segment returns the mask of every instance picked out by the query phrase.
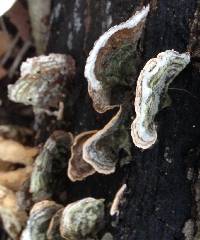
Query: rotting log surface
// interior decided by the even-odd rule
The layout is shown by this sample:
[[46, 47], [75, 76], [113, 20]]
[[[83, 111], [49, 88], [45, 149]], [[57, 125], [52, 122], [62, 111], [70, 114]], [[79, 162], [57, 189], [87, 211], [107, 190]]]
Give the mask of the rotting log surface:
[[[199, 158], [198, 154], [200, 134], [200, 84], [198, 63], [199, 57], [197, 53], [191, 63], [175, 80], [170, 87], [169, 93], [172, 99], [171, 107], [161, 110], [156, 119], [158, 126], [158, 141], [150, 150], [141, 151], [133, 146], [134, 156], [130, 165], [118, 170], [115, 174], [108, 176], [92, 176], [82, 183], [67, 183], [68, 201], [74, 200], [87, 196], [104, 197], [110, 201], [119, 186], [126, 182], [128, 186], [125, 203], [121, 206], [121, 210], [118, 225], [114, 232], [115, 240], [158, 240], [185, 239], [182, 232], [185, 222], [192, 218], [197, 225], [197, 209], [195, 201], [194, 186], [198, 176], [199, 166]], [[96, 1], [88, 0], [53, 0], [51, 23], [51, 31], [48, 48], [48, 52], [53, 52], [70, 54], [76, 59], [77, 71], [74, 87], [75, 105], [70, 117], [71, 121], [67, 130], [77, 133], [87, 130], [96, 129], [104, 125], [110, 117], [111, 113], [100, 115], [93, 110], [91, 101], [87, 92], [87, 82], [83, 76], [85, 61], [96, 39], [111, 26], [127, 19], [139, 7], [148, 3], [147, 1], [131, 0], [100, 0]], [[189, 45], [196, 45], [190, 35], [195, 12], [199, 5], [198, 0], [151, 0], [151, 11], [147, 21], [144, 38], [141, 44], [142, 62], [141, 69], [147, 60], [168, 49], [172, 49], [182, 52], [186, 51]], [[199, 34], [199, 29], [193, 31], [194, 36]], [[66, 110], [65, 116], [69, 115]], [[112, 21], [110, 26], [111, 17]]]

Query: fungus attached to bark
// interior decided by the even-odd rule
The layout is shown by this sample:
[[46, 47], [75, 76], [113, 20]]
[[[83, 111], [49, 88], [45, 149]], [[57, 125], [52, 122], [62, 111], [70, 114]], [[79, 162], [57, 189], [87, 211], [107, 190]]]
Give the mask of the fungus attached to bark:
[[71, 158], [69, 159], [68, 170], [68, 177], [69, 177], [71, 181], [80, 181], [89, 176], [95, 173], [95, 171], [93, 167], [85, 161], [83, 160], [82, 153], [83, 144], [87, 141], [86, 140], [93, 136], [97, 131], [95, 130], [91, 131], [84, 132], [75, 137], [74, 140], [73, 144], [71, 148]]
[[91, 236], [95, 236], [102, 227], [104, 223], [104, 200], [102, 199], [86, 198], [70, 204], [64, 209], [61, 220], [61, 224], [60, 228], [61, 236], [68, 240], [83, 240]]
[[127, 96], [127, 90], [130, 90], [134, 83], [134, 76], [136, 75], [139, 61], [139, 51], [137, 50], [138, 42], [141, 37], [145, 25], [145, 21], [149, 11], [149, 5], [143, 8], [125, 22], [124, 22], [111, 28], [106, 32], [95, 42], [94, 46], [89, 55], [85, 68], [85, 76], [88, 81], [88, 91], [92, 99], [95, 110], [101, 113], [121, 104]]
[[35, 107], [48, 110], [50, 108], [58, 108], [59, 102], [63, 101], [65, 96], [64, 89], [67, 83], [67, 78], [71, 78], [75, 72], [75, 64], [73, 58], [70, 56], [66, 56], [62, 54], [51, 54], [47, 56], [41, 56], [27, 59], [26, 62], [22, 63], [21, 70], [21, 77], [12, 85], [8, 85], [8, 95], [9, 99], [15, 102], [22, 103], [26, 105], [31, 105]]
[[30, 192], [31, 192], [33, 196], [33, 200], [36, 201], [47, 199], [51, 197], [54, 192], [58, 187], [58, 183], [60, 180], [60, 174], [65, 175], [67, 164], [68, 159], [73, 137], [71, 133], [66, 132], [62, 131], [55, 131], [48, 139], [45, 144], [41, 152], [36, 159], [35, 162], [31, 178], [30, 188]]
[[21, 240], [47, 240], [47, 232], [50, 221], [53, 215], [61, 208], [62, 208], [62, 205], [57, 204], [53, 201], [50, 201], [46, 200], [35, 204], [32, 208], [30, 212], [30, 214], [26, 227], [23, 231], [21, 236]]
[[83, 145], [83, 159], [91, 165], [97, 172], [105, 174], [109, 174], [114, 172], [117, 164], [119, 160], [127, 162], [131, 159], [131, 141], [129, 136], [129, 132], [127, 128], [125, 123], [127, 119], [128, 111], [125, 107], [121, 106], [118, 112], [102, 130], [100, 130], [86, 141]]
[[181, 54], [173, 50], [168, 50], [158, 54], [157, 57], [149, 60], [144, 67], [139, 76], [137, 83], [135, 102], [135, 107], [136, 117], [132, 124], [131, 129], [131, 133], [133, 140], [134, 144], [139, 148], [146, 149], [150, 147], [156, 142], [157, 136], [156, 126], [154, 122], [155, 115], [165, 102], [167, 98], [167, 92], [169, 84], [173, 81], [176, 76], [183, 70], [190, 61], [190, 57], [189, 53], [185, 53]]
[[2, 220], [5, 229], [9, 236], [14, 240], [19, 239], [19, 236], [22, 230], [26, 223], [27, 217], [27, 216], [26, 212], [18, 208], [17, 201], [15, 193], [5, 187], [0, 185], [0, 216]]

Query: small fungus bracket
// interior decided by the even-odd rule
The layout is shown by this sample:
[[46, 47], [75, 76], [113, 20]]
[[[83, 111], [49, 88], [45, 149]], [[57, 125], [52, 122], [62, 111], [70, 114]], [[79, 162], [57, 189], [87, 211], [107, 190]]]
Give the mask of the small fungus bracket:
[[88, 81], [88, 91], [93, 101], [93, 105], [96, 111], [102, 113], [123, 103], [128, 89], [129, 92], [135, 81], [133, 77], [136, 76], [137, 70], [138, 56], [137, 46], [143, 32], [147, 15], [149, 11], [149, 5], [143, 8], [125, 22], [112, 27], [99, 38], [95, 43], [93, 48], [90, 53], [85, 66], [85, 76]]
[[134, 144], [139, 148], [146, 149], [150, 147], [155, 143], [157, 139], [157, 135], [156, 126], [154, 120], [156, 114], [163, 105], [166, 99], [169, 85], [174, 79], [186, 66], [190, 61], [190, 57], [189, 53], [183, 53], [181, 54], [173, 50], [167, 50], [158, 54], [156, 58], [153, 58], [148, 61], [141, 72], [137, 81], [137, 84], [135, 100], [135, 107], [136, 117], [132, 124], [131, 129], [131, 133]]

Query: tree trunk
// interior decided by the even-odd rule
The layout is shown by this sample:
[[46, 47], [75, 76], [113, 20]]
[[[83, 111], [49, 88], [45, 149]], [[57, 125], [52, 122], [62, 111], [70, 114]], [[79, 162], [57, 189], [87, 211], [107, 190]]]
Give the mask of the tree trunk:
[[[198, 0], [150, 0], [151, 9], [147, 19], [141, 50], [141, 69], [147, 60], [168, 49], [172, 49], [182, 52], [190, 50], [192, 57], [191, 63], [175, 80], [170, 86], [169, 93], [172, 99], [172, 105], [160, 111], [156, 118], [158, 129], [158, 139], [155, 145], [149, 150], [141, 151], [133, 145], [133, 159], [129, 165], [117, 169], [116, 173], [107, 176], [97, 174], [80, 183], [67, 182], [68, 202], [88, 196], [101, 197], [105, 198], [108, 202], [112, 200], [117, 190], [123, 183], [127, 183], [127, 189], [124, 202], [120, 208], [120, 213], [116, 226], [112, 228], [110, 223], [114, 219], [107, 218], [109, 231], [114, 235], [114, 239], [135, 240], [163, 240], [182, 239], [191, 240], [200, 230], [200, 206], [199, 189], [200, 185], [199, 164], [200, 115], [199, 42], [200, 34], [199, 19], [200, 4]], [[65, 122], [56, 127], [70, 131], [76, 134], [86, 130], [101, 128], [112, 116], [114, 111], [104, 114], [97, 114], [94, 110], [87, 91], [87, 82], [83, 75], [86, 58], [94, 43], [102, 33], [111, 27], [129, 18], [135, 10], [149, 3], [144, 0], [100, 0], [96, 1], [88, 0], [53, 0], [51, 19], [51, 30], [48, 48], [48, 52], [63, 53], [72, 55], [76, 62], [77, 72], [73, 85], [74, 107], [72, 112], [66, 109], [65, 114]], [[36, 127], [41, 130], [41, 127], [46, 120], [41, 120]]]

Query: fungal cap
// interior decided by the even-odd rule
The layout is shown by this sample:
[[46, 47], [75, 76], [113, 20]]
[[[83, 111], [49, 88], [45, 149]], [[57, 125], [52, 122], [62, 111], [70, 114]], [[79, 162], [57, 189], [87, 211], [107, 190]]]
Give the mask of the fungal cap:
[[32, 197], [34, 201], [39, 201], [50, 198], [52, 196], [53, 192], [57, 186], [56, 182], [57, 178], [55, 175], [61, 172], [65, 173], [65, 167], [67, 167], [67, 159], [68, 161], [67, 151], [69, 152], [73, 141], [73, 137], [71, 133], [59, 130], [55, 130], [47, 140], [41, 152], [37, 157], [34, 164], [33, 171], [31, 176], [30, 187], [30, 193], [32, 193]]
[[[137, 42], [141, 36], [145, 21], [149, 11], [149, 4], [147, 7], [143, 7], [142, 11], [139, 11], [125, 22], [123, 22], [120, 24], [112, 27], [99, 38], [95, 43], [93, 48], [90, 53], [86, 63], [85, 70], [85, 76], [88, 81], [88, 91], [90, 95], [93, 100], [93, 104], [96, 111], [100, 112], [104, 112], [119, 105], [118, 103], [113, 105], [111, 102], [110, 90], [116, 83], [111, 83], [113, 75], [111, 73], [107, 76], [109, 83], [107, 87], [104, 86], [102, 80], [99, 79], [101, 74], [97, 74], [102, 67], [105, 71], [105, 67], [103, 61], [108, 54], [109, 56], [109, 52], [113, 51], [113, 48], [121, 48], [126, 42], [130, 42], [133, 47]], [[117, 78], [121, 86], [122, 80], [118, 73], [114, 78], [114, 82], [115, 82]], [[133, 32], [129, 33], [130, 29]], [[123, 53], [119, 55], [122, 57]], [[134, 49], [134, 53], [137, 51]]]
[[176, 76], [183, 70], [190, 61], [190, 57], [189, 53], [184, 53], [180, 54], [173, 50], [168, 50], [158, 54], [157, 57], [149, 60], [144, 67], [139, 76], [137, 83], [135, 102], [135, 107], [136, 117], [132, 124], [131, 129], [131, 133], [134, 144], [139, 148], [146, 149], [150, 147], [155, 143], [157, 139], [157, 135], [156, 126], [154, 122], [154, 118], [166, 97], [169, 84], [173, 81]]
[[60, 101], [62, 101], [64, 97], [63, 89], [66, 84], [66, 77], [73, 77], [75, 70], [75, 65], [74, 61], [72, 57], [61, 54], [51, 54], [47, 56], [42, 55], [38, 57], [35, 57], [27, 59], [26, 62], [22, 63], [21, 70], [21, 77], [13, 84], [8, 86], [8, 96], [10, 100], [15, 102], [22, 103], [26, 105], [31, 105], [40, 108], [58, 107]]
[[94, 135], [97, 131], [98, 130], [94, 130], [90, 131], [84, 132], [76, 136], [74, 139], [73, 145], [71, 147], [71, 156], [69, 160], [68, 169], [67, 173], [70, 180], [73, 181], [81, 181], [87, 177], [95, 173], [95, 171], [93, 167], [85, 161], [83, 159], [82, 154], [82, 150], [84, 142], [89, 138]]
[[105, 125], [103, 129], [100, 130], [86, 141], [83, 145], [83, 159], [88, 163], [98, 172], [104, 174], [109, 174], [114, 172], [119, 158], [118, 154], [121, 149], [125, 150], [128, 155], [130, 154], [129, 149], [130, 145], [129, 136], [128, 132], [124, 125], [124, 120], [127, 113], [125, 108], [121, 106], [119, 110], [115, 116]]
[[46, 240], [46, 233], [48, 229], [49, 224], [52, 217], [61, 207], [62, 209], [62, 205], [58, 204], [53, 201], [44, 200], [35, 204], [31, 209], [29, 218], [27, 222], [26, 228], [23, 231], [21, 236], [21, 240], [35, 240], [39, 239], [42, 240]]
[[102, 199], [96, 199], [89, 197], [70, 204], [65, 208], [62, 215], [61, 222], [60, 230], [61, 236], [69, 240], [79, 240], [87, 238], [85, 237], [93, 236], [102, 228], [104, 220], [104, 200]]

